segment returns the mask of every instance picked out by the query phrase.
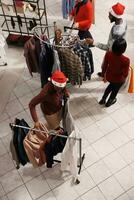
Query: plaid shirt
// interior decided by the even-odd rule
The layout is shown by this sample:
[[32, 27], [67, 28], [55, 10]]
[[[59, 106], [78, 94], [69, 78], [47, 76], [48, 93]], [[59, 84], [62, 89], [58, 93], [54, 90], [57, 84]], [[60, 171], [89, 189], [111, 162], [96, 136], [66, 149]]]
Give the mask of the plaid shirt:
[[92, 76], [91, 75], [94, 71], [94, 67], [92, 53], [91, 51], [87, 46], [77, 43], [74, 47], [73, 49], [75, 53], [76, 54], [81, 58], [82, 64], [84, 68], [84, 75], [88, 77]]
[[69, 79], [71, 83], [75, 85], [76, 84], [82, 85], [80, 84], [82, 84], [83, 74], [83, 68], [82, 63], [79, 57], [74, 53], [72, 49], [68, 48], [60, 48], [56, 51], [58, 51], [60, 63], [61, 65], [61, 72], [62, 70]]

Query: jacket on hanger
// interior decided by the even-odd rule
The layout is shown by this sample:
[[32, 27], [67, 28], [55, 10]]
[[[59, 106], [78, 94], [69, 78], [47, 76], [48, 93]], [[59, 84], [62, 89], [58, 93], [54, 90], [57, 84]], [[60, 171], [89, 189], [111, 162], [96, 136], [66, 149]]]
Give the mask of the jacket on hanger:
[[84, 76], [90, 77], [91, 75], [94, 71], [94, 66], [92, 52], [90, 48], [85, 45], [80, 45], [82, 44], [77, 43], [74, 47], [73, 49], [75, 53], [76, 54], [80, 57], [84, 68]]
[[25, 43], [24, 48], [24, 54], [26, 61], [27, 66], [29, 70], [29, 72], [31, 75], [32, 76], [33, 76], [32, 73], [40, 72], [39, 61], [39, 55], [41, 50], [40, 41], [37, 39], [33, 37], [32, 37]]
[[[63, 150], [66, 143], [67, 138], [57, 137], [59, 136], [53, 136], [52, 134], [51, 140], [50, 142], [45, 144], [45, 151], [47, 166], [49, 168], [51, 168], [53, 163], [53, 157], [59, 153], [61, 153]], [[66, 136], [68, 135], [66, 131], [65, 132], [63, 128], [63, 133], [61, 134]]]
[[[13, 143], [15, 150], [16, 154], [15, 156], [15, 152], [14, 154], [12, 154], [13, 159], [16, 159], [16, 164], [18, 163], [18, 159], [20, 164], [21, 163], [23, 165], [24, 165], [28, 162], [28, 158], [25, 151], [23, 144], [23, 141], [28, 132], [28, 130], [27, 129], [23, 129], [18, 127], [14, 127], [12, 128], [13, 132]], [[25, 126], [25, 127], [29, 127], [29, 126], [24, 119], [18, 120], [20, 119], [16, 119], [15, 122], [16, 125]], [[12, 144], [9, 146], [12, 148], [11, 152], [15, 151], [14, 150], [12, 147]], [[17, 158], [14, 157], [16, 157], [17, 154]]]
[[57, 50], [59, 51], [58, 52], [61, 66], [61, 71], [63, 71], [67, 77], [68, 77], [70, 82], [74, 85], [76, 84], [80, 85], [82, 84], [83, 74], [83, 68], [82, 63], [79, 57], [75, 54], [73, 50], [69, 48], [61, 48]]
[[51, 46], [45, 43], [43, 43], [42, 46], [40, 54], [40, 60], [39, 58], [40, 62], [39, 63], [40, 67], [41, 83], [41, 84], [42, 89], [44, 85], [48, 82], [48, 78], [51, 77], [53, 65], [54, 63], [54, 52]]

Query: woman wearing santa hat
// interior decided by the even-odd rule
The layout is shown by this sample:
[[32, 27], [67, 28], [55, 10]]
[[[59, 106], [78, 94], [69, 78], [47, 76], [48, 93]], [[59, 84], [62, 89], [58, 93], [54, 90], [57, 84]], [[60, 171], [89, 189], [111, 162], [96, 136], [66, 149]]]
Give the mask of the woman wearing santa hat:
[[55, 71], [52, 75], [52, 76], [53, 77], [49, 78], [49, 82], [44, 86], [40, 93], [31, 100], [29, 104], [29, 107], [32, 118], [35, 123], [35, 127], [39, 127], [40, 124], [38, 116], [36, 111], [36, 107], [39, 103], [41, 107], [41, 109], [47, 122], [48, 129], [54, 129], [58, 128], [61, 120], [62, 108], [63, 105], [64, 107], [65, 99], [69, 97], [69, 96], [68, 92], [66, 88], [66, 84], [68, 80], [64, 74], [60, 71]]

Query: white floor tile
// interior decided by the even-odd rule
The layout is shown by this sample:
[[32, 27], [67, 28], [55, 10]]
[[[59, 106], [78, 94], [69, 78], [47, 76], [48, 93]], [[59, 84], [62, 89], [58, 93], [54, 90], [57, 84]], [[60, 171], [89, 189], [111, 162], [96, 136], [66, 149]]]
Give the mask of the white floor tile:
[[38, 78], [29, 80], [26, 82], [31, 90], [31, 91], [35, 91], [37, 89], [41, 89], [40, 79]]
[[4, 145], [2, 140], [0, 138], [0, 156], [6, 153], [7, 151]]
[[96, 184], [98, 184], [106, 179], [110, 176], [111, 176], [111, 174], [109, 170], [103, 161], [99, 161], [97, 162], [93, 165], [92, 166], [87, 168], [88, 173], [90, 174]]
[[34, 96], [32, 93], [28, 93], [27, 95], [24, 95], [21, 97], [19, 99], [24, 108], [28, 108], [29, 104], [31, 100]]
[[116, 148], [120, 147], [120, 146], [125, 144], [125, 143], [129, 142], [129, 139], [120, 128], [118, 129], [117, 129], [112, 132], [106, 136], [106, 137], [112, 145]]
[[71, 183], [69, 179], [68, 181], [67, 181], [55, 189], [54, 188], [53, 192], [57, 200], [61, 200], [62, 199], [67, 200], [72, 199], [70, 200], [75, 200], [78, 196], [78, 195], [75, 190], [73, 185]]
[[0, 157], [1, 162], [0, 163], [0, 176], [3, 175], [9, 171], [15, 168], [11, 159], [9, 155], [10, 154], [4, 154], [4, 155]]
[[127, 165], [127, 164], [122, 158], [118, 152], [115, 152], [111, 153], [111, 154], [107, 156], [103, 159], [105, 163], [109, 169], [113, 174], [121, 169]]
[[115, 174], [115, 176], [121, 185], [124, 189], [126, 191], [132, 187], [134, 186], [134, 172], [128, 165], [127, 167], [123, 169], [119, 172]]
[[32, 198], [34, 199], [38, 198], [49, 191], [50, 191], [50, 189], [46, 181], [43, 176], [39, 176], [26, 183], [26, 185], [30, 194], [31, 194]]
[[92, 116], [91, 118], [85, 110], [84, 112], [82, 112], [76, 115], [75, 118], [75, 123], [80, 130], [82, 130], [87, 127], [94, 123], [94, 122], [92, 118]]
[[101, 158], [105, 156], [113, 151], [114, 151], [114, 147], [110, 144], [110, 142], [104, 137], [102, 138], [93, 144], [92, 145], [92, 146]]
[[105, 133], [103, 134], [106, 134], [113, 131], [114, 130], [118, 128], [117, 124], [113, 121], [115, 120], [111, 120], [113, 119], [109, 117], [105, 117], [105, 118], [97, 122], [96, 123], [100, 129]]
[[89, 146], [86, 150], [85, 153], [85, 158], [83, 163], [85, 167], [86, 168], [94, 163], [99, 160], [99, 156], [97, 154], [93, 149], [93, 148]]
[[2, 198], [1, 196], [1, 200], [9, 200], [7, 196], [3, 196]]
[[82, 133], [83, 133], [85, 137], [91, 145], [91, 143], [93, 143], [104, 135], [102, 131], [98, 128], [96, 124], [93, 124], [84, 129], [82, 129]]
[[80, 182], [79, 184], [74, 186], [74, 188], [79, 195], [80, 196], [95, 186], [95, 184], [92, 179], [90, 175], [88, 174], [86, 170], [85, 170], [82, 172], [81, 173], [79, 178]]
[[134, 125], [134, 120], [133, 120], [128, 123], [122, 126], [121, 128], [130, 139], [134, 139], [134, 133], [133, 135]]
[[127, 194], [125, 194], [121, 195], [118, 199], [117, 197], [117, 200], [130, 200], [130, 199]]
[[[129, 190], [128, 189], [127, 193], [130, 199], [131, 200], [133, 200], [134, 198], [134, 188], [133, 188]], [[124, 198], [124, 200], [125, 200], [125, 199]]]
[[116, 198], [124, 192], [120, 185], [119, 184], [114, 177], [111, 177], [109, 178], [100, 184], [98, 186], [106, 198], [108, 200], [112, 200]]
[[60, 168], [58, 165], [54, 167], [53, 168], [48, 170], [43, 173], [44, 176], [47, 181], [47, 182], [49, 185], [51, 189], [52, 189], [58, 186], [64, 182], [64, 177], [63, 179], [62, 174], [60, 170]]
[[81, 198], [83, 200], [91, 200], [89, 199], [94, 200], [105, 200], [105, 199], [100, 190], [96, 187], [94, 188], [88, 192], [84, 194]]
[[126, 123], [130, 121], [131, 120], [131, 116], [125, 111], [126, 110], [122, 108], [114, 112], [110, 115], [113, 120], [120, 126], [121, 126]]
[[1, 138], [4, 136], [8, 135], [11, 131], [10, 127], [9, 126], [10, 121], [11, 122], [8, 118], [7, 120], [0, 122], [1, 131], [0, 135], [0, 139]]
[[9, 133], [9, 134], [1, 138], [2, 141], [5, 147], [7, 152], [11, 151], [10, 150], [10, 142], [12, 137], [12, 133]]
[[119, 148], [118, 151], [121, 155], [123, 158], [128, 164], [134, 161], [134, 155], [133, 157], [134, 153], [134, 144], [131, 142], [129, 142], [129, 143]]
[[23, 184], [23, 183], [20, 176], [19, 175], [17, 171], [18, 170], [14, 170], [7, 173], [7, 174], [1, 177], [1, 183], [4, 189], [7, 193], [13, 190], [19, 186]]
[[41, 172], [40, 171], [38, 168], [34, 168], [31, 164], [27, 164], [23, 167], [22, 165], [19, 170], [19, 174], [20, 174], [24, 182], [25, 183], [29, 181], [35, 177], [40, 175]]
[[4, 196], [5, 194], [5, 192], [0, 182], [0, 198]]
[[19, 187], [13, 191], [9, 193], [8, 194], [8, 199], [11, 200], [32, 200], [32, 199], [29, 194], [25, 186], [24, 185], [20, 187]]
[[21, 84], [14, 89], [14, 92], [17, 97], [21, 97], [31, 92], [30, 87], [29, 88], [28, 84], [26, 84], [25, 82]]
[[6, 111], [7, 111], [10, 117], [12, 117], [12, 116], [17, 114], [22, 111], [23, 111], [23, 107], [18, 100], [17, 98], [16, 100], [14, 100], [8, 103], [6, 107]]
[[40, 198], [37, 200], [56, 200], [56, 199], [53, 193], [52, 192], [48, 192], [48, 193], [44, 195]]

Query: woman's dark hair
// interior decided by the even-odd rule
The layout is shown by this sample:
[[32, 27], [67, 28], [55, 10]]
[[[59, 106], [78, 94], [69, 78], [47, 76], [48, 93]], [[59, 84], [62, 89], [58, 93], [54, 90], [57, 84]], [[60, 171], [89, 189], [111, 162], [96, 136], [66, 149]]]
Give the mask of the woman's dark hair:
[[113, 54], [114, 53], [118, 55], [120, 55], [124, 53], [127, 47], [127, 43], [125, 39], [121, 38], [120, 39], [116, 39], [113, 44], [112, 47]]

